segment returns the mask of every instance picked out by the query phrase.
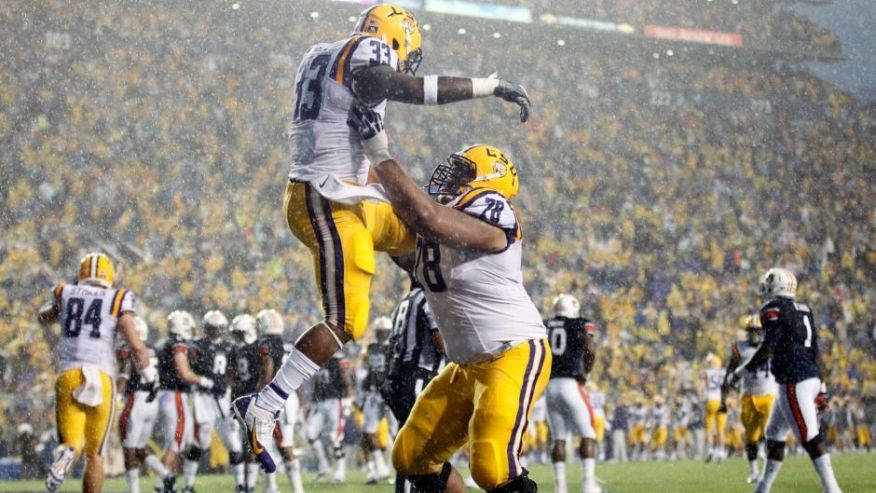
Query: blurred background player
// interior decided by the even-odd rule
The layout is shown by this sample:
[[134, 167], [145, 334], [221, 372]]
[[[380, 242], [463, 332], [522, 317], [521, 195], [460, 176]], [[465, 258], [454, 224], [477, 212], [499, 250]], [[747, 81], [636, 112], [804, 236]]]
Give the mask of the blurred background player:
[[610, 426], [611, 430], [611, 442], [612, 460], [623, 463], [629, 461], [628, 446], [628, 436], [630, 431], [629, 418], [628, 398], [625, 394], [617, 397], [612, 414]]
[[[823, 434], [819, 432], [818, 411], [826, 409], [827, 403], [824, 386], [827, 375], [818, 347], [819, 340], [812, 312], [808, 305], [796, 299], [797, 280], [791, 271], [781, 268], [772, 268], [765, 273], [760, 282], [761, 295], [765, 302], [760, 311], [760, 318], [765, 331], [764, 340], [750, 361], [760, 361], [760, 357], [771, 359], [771, 370], [779, 387], [778, 397], [766, 429], [767, 449], [767, 462], [755, 492], [768, 493], [782, 465], [786, 438], [791, 430], [809, 455], [822, 484], [824, 493], [837, 493], [841, 491], [834, 475]], [[734, 370], [735, 376], [740, 377], [747, 368], [748, 361]]]
[[725, 446], [726, 412], [720, 412], [721, 394], [721, 387], [724, 381], [725, 373], [720, 357], [710, 352], [704, 360], [705, 367], [701, 372], [699, 387], [700, 396], [704, 403], [704, 420], [707, 451], [705, 460], [708, 462], [714, 459], [721, 462], [726, 456]]
[[[413, 276], [410, 277], [411, 289], [398, 303], [392, 313], [392, 329], [389, 342], [389, 360], [387, 377], [381, 389], [385, 400], [398, 421], [400, 427], [406, 422], [417, 396], [445, 364], [444, 353], [444, 342], [427, 302], [422, 288]], [[411, 484], [401, 476], [396, 474], [395, 489], [396, 493], [409, 493]]]
[[869, 453], [871, 451], [872, 443], [869, 427], [869, 422], [866, 413], [866, 408], [861, 399], [857, 396], [850, 396], [848, 405], [855, 436], [855, 445], [859, 451], [865, 451]]
[[553, 442], [552, 457], [554, 476], [554, 488], [557, 493], [568, 493], [565, 469], [566, 437], [569, 433], [580, 438], [578, 453], [583, 465], [582, 493], [597, 493], [601, 490], [595, 479], [595, 442], [594, 417], [584, 384], [595, 363], [596, 349], [594, 340], [596, 328], [591, 321], [580, 316], [580, 304], [576, 298], [568, 294], [561, 294], [554, 299], [553, 306], [554, 317], [545, 321], [553, 359], [550, 378], [545, 394], [548, 410], [548, 419]]
[[[283, 318], [275, 309], [263, 309], [256, 316], [256, 330], [259, 337], [258, 345], [261, 358], [261, 373], [258, 385], [259, 390], [269, 383], [281, 366], [286, 357], [286, 344], [283, 337], [285, 326]], [[301, 398], [300, 400], [300, 389], [286, 400], [280, 415], [275, 434], [276, 443], [283, 458], [287, 476], [294, 493], [304, 493], [300, 460], [295, 456], [294, 449], [295, 430], [298, 420]], [[276, 490], [275, 474], [268, 474], [268, 490]]]
[[605, 459], [605, 434], [607, 427], [610, 432], [610, 424], [606, 422], [605, 408], [606, 402], [606, 396], [604, 392], [600, 390], [594, 381], [588, 380], [585, 384], [593, 411], [595, 437], [597, 449], [597, 458], [600, 462]]
[[650, 437], [650, 451], [655, 460], [662, 461], [666, 459], [666, 447], [669, 430], [670, 418], [670, 412], [668, 406], [666, 406], [664, 398], [657, 394], [653, 399], [653, 404], [650, 409], [648, 415], [647, 426]]
[[[258, 391], [262, 360], [259, 350], [256, 322], [252, 316], [244, 313], [236, 315], [232, 320], [230, 326], [230, 336], [234, 345], [231, 365], [229, 371], [231, 386], [232, 399]], [[257, 482], [260, 467], [251, 451], [244, 454], [245, 466], [231, 466], [238, 492], [252, 493]], [[266, 442], [264, 446], [269, 446], [270, 442]]]
[[204, 391], [213, 388], [213, 380], [208, 377], [195, 373], [190, 364], [190, 356], [195, 356], [192, 340], [195, 324], [194, 318], [187, 311], [177, 310], [169, 314], [167, 321], [168, 336], [158, 347], [158, 367], [160, 375], [160, 389], [158, 393], [160, 428], [163, 432], [163, 451], [162, 462], [169, 473], [165, 476], [156, 478], [155, 490], [170, 493], [175, 492], [176, 475], [178, 472], [180, 455], [192, 440], [193, 426], [189, 397], [193, 385]]
[[[375, 179], [363, 149], [360, 136], [346, 128], [347, 114], [355, 100], [361, 100], [382, 117], [388, 100], [412, 104], [436, 105], [492, 96], [519, 105], [521, 122], [528, 119], [531, 107], [526, 91], [522, 87], [494, 77], [474, 78], [439, 76], [415, 77], [422, 56], [420, 26], [410, 12], [399, 6], [382, 3], [362, 11], [351, 37], [331, 43], [319, 43], [309, 48], [301, 61], [295, 81], [297, 91], [289, 138], [292, 162], [283, 207], [290, 230], [313, 253], [316, 283], [320, 288], [325, 318], [307, 330], [298, 340], [292, 353], [273, 381], [258, 395], [259, 406], [251, 407], [251, 399], [240, 402], [238, 412], [255, 434], [256, 441], [270, 439], [273, 415], [281, 409], [283, 401], [324, 364], [350, 339], [358, 339], [364, 334], [369, 318], [369, 295], [371, 279], [375, 272], [374, 250], [396, 255], [415, 250], [414, 236], [382, 195], [364, 187]], [[269, 453], [265, 451], [258, 457], [269, 471], [276, 467]]]
[[647, 429], [646, 425], [647, 409], [645, 402], [645, 398], [640, 392], [636, 392], [633, 404], [629, 409], [629, 444], [631, 451], [631, 456], [633, 460], [643, 460], [647, 458]]
[[116, 363], [114, 344], [116, 332], [120, 333], [136, 362], [144, 385], [151, 387], [156, 380], [156, 368], [150, 364], [149, 354], [138, 333], [135, 322], [136, 300], [134, 294], [123, 288], [113, 289], [115, 273], [109, 257], [101, 253], [88, 253], [80, 262], [77, 285], [58, 284], [52, 291], [53, 298], [39, 309], [37, 320], [45, 327], [57, 321], [62, 329], [59, 338], [46, 329], [47, 338], [54, 348], [53, 357], [59, 372], [55, 385], [57, 430], [59, 444], [54, 453], [54, 460], [47, 475], [46, 488], [52, 492], [59, 488], [74, 461], [81, 453], [85, 453], [86, 463], [82, 486], [82, 492], [101, 492], [104, 480], [103, 455], [114, 412]]
[[191, 358], [192, 368], [195, 373], [209, 378], [214, 383], [210, 389], [200, 385], [195, 388], [192, 397], [192, 403], [194, 426], [193, 441], [184, 455], [184, 493], [192, 493], [194, 489], [195, 479], [201, 459], [204, 453], [209, 451], [212, 433], [214, 428], [229, 453], [229, 460], [232, 469], [242, 467], [242, 444], [239, 425], [232, 419], [230, 404], [230, 388], [227, 372], [234, 348], [232, 342], [226, 338], [228, 327], [228, 320], [221, 311], [211, 310], [204, 314], [202, 321], [204, 336], [192, 342]]
[[364, 419], [362, 428], [361, 443], [366, 462], [367, 480], [369, 484], [375, 484], [389, 478], [390, 472], [386, 462], [385, 453], [385, 445], [381, 444], [377, 436], [378, 428], [388, 416], [392, 418], [390, 410], [384, 400], [380, 390], [386, 378], [388, 367], [386, 354], [393, 323], [389, 317], [382, 316], [375, 319], [372, 325], [374, 341], [369, 344], [366, 349], [365, 359], [367, 372], [363, 382], [362, 389], [364, 393], [364, 400], [363, 409]]
[[[158, 420], [159, 412], [157, 397], [157, 382], [145, 383], [126, 343], [117, 350], [119, 370], [118, 386], [119, 392], [125, 395], [125, 403], [119, 417], [119, 430], [124, 459], [126, 484], [130, 493], [140, 493], [140, 465], [145, 465], [153, 469], [161, 477], [167, 476], [167, 470], [160, 460], [146, 448], [149, 441], [152, 437]], [[142, 317], [136, 316], [135, 323], [138, 334], [146, 347], [150, 358], [150, 365], [157, 368], [158, 364], [157, 354], [154, 349], [148, 342], [149, 330], [148, 325]]]
[[672, 449], [670, 455], [670, 460], [681, 459], [689, 458], [692, 445], [692, 440], [689, 426], [691, 417], [691, 408], [689, 400], [683, 396], [677, 396], [673, 402], [673, 406], [671, 423], [672, 443]]
[[763, 437], [764, 431], [769, 418], [778, 389], [771, 371], [769, 360], [762, 352], [757, 362], [751, 359], [764, 339], [764, 332], [759, 316], [748, 316], [743, 319], [742, 325], [747, 337], [742, 341], [734, 341], [731, 346], [724, 382], [721, 388], [721, 405], [719, 411], [727, 411], [726, 399], [731, 386], [735, 385], [737, 377], [735, 371], [740, 364], [747, 362], [746, 370], [741, 373], [741, 421], [745, 431], [745, 451], [749, 466], [748, 483], [756, 483], [759, 479], [759, 470], [757, 461], [759, 450], [759, 444]]
[[[342, 483], [346, 477], [346, 456], [344, 448], [345, 411], [343, 401], [351, 399], [353, 395], [354, 381], [353, 370], [350, 362], [340, 349], [312, 378], [313, 389], [308, 408], [306, 428], [306, 437], [313, 450], [317, 460], [318, 468], [315, 480], [320, 481], [331, 475], [332, 482]], [[331, 450], [334, 461], [334, 471], [332, 472], [326, 449], [327, 443]]]

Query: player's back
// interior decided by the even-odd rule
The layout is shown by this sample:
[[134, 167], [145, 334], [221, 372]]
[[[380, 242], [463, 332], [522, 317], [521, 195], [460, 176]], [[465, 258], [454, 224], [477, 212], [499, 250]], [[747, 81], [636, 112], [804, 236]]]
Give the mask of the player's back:
[[315, 402], [320, 402], [331, 399], [340, 399], [346, 396], [346, 388], [343, 373], [349, 366], [349, 361], [340, 357], [334, 356], [314, 375], [313, 382], [313, 391], [312, 400]]
[[232, 398], [236, 398], [240, 396], [256, 392], [258, 389], [258, 385], [261, 369], [261, 361], [259, 349], [257, 342], [249, 344], [245, 344], [235, 347], [233, 356], [234, 362], [234, 376], [232, 392]]
[[194, 352], [191, 363], [193, 371], [199, 375], [205, 376], [209, 378], [213, 381], [212, 393], [219, 395], [224, 395], [228, 388], [227, 369], [232, 348], [230, 343], [223, 341], [215, 342], [206, 337], [194, 341], [193, 346]]
[[[312, 46], [305, 54], [298, 68], [296, 77], [293, 116], [289, 136], [291, 159], [290, 179], [301, 181], [310, 181], [333, 173], [342, 180], [365, 184], [370, 164], [365, 157], [360, 138], [346, 123], [348, 112], [356, 96], [356, 88], [352, 73], [355, 69], [379, 65], [398, 66], [397, 54], [382, 39], [358, 33], [346, 39], [330, 43], [322, 43]], [[374, 102], [373, 109], [383, 117], [386, 100]]]
[[764, 305], [761, 309], [761, 321], [766, 331], [764, 343], [773, 350], [771, 365], [772, 371], [778, 383], [796, 383], [811, 378], [818, 378], [819, 374], [816, 362], [818, 339], [811, 310], [807, 304], [782, 297], [777, 297]]
[[133, 294], [124, 289], [106, 288], [84, 284], [74, 285], [59, 284], [55, 289], [55, 295], [59, 302], [59, 319], [62, 329], [60, 338], [54, 352], [61, 371], [87, 366], [96, 367], [113, 376], [116, 371], [115, 344], [116, 325], [122, 312], [134, 309], [135, 302]]
[[585, 318], [569, 318], [560, 316], [544, 321], [553, 356], [552, 363], [551, 378], [578, 378], [583, 377], [583, 368], [582, 363], [585, 350], [583, 339], [587, 332], [593, 332], [593, 325]]
[[188, 356], [190, 348], [190, 342], [174, 335], [172, 335], [158, 344], [158, 372], [160, 376], [160, 388], [163, 390], [170, 390], [187, 392], [189, 388], [188, 384], [183, 380], [174, 362], [174, 355], [181, 352]]

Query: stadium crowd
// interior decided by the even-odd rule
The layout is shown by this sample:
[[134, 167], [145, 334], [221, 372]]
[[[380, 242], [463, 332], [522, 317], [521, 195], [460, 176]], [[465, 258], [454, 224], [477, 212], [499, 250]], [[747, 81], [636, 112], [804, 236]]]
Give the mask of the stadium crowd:
[[[433, 39], [425, 32], [423, 73], [489, 73], [503, 67], [531, 91], [536, 117], [522, 129], [508, 109], [493, 101], [441, 108], [390, 106], [394, 152], [424, 181], [434, 163], [476, 138], [509, 148], [521, 172], [523, 185], [516, 206], [527, 219], [526, 286], [545, 310], [556, 292], [576, 292], [600, 329], [600, 357], [593, 379], [615, 400], [633, 401], [632, 388], [647, 396], [670, 396], [692, 387], [705, 353], [724, 354], [738, 332], [738, 319], [757, 310], [757, 275], [770, 264], [793, 268], [824, 337], [833, 393], [861, 397], [871, 409], [876, 391], [876, 227], [873, 109], [795, 66], [749, 53], [743, 62], [631, 54], [614, 58], [544, 42], [527, 43], [490, 39], [475, 43], [467, 36]], [[0, 134], [4, 149], [0, 188], [0, 346], [1, 396], [0, 426], [7, 441], [18, 423], [29, 422], [36, 431], [51, 430], [51, 353], [33, 316], [55, 282], [73, 276], [71, 268], [86, 249], [99, 248], [114, 253], [122, 282], [137, 293], [151, 326], [161, 328], [167, 313], [180, 306], [199, 314], [216, 306], [232, 314], [275, 306], [299, 329], [320, 316], [307, 253], [288, 232], [279, 206], [287, 169], [283, 133], [293, 95], [292, 79], [302, 50], [317, 40], [339, 40], [351, 29], [339, 5], [318, 16], [285, 4], [201, 12], [177, 3], [83, 4], [52, 2], [0, 4], [3, 58], [0, 62]], [[405, 277], [383, 258], [375, 281], [373, 315], [388, 313], [406, 287]], [[789, 34], [813, 43], [821, 35], [803, 26]], [[767, 37], [771, 32], [743, 20], [738, 23]], [[451, 17], [437, 17], [430, 22], [453, 22]]]

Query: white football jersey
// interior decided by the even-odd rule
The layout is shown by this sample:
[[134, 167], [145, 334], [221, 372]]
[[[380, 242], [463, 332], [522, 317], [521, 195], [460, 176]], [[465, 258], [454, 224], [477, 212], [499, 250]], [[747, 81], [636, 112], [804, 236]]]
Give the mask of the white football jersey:
[[589, 393], [590, 402], [593, 409], [593, 413], [595, 417], [601, 418], [605, 419], [605, 414], [604, 410], [606, 399], [605, 393], [597, 390]]
[[712, 400], [720, 400], [721, 396], [721, 387], [726, 372], [724, 368], [709, 368], [702, 371], [702, 376], [705, 386], [705, 400], [709, 401]]
[[492, 190], [476, 189], [457, 198], [448, 205], [505, 230], [509, 245], [498, 253], [488, 253], [456, 249], [418, 239], [418, 254], [415, 272], [422, 286], [444, 339], [448, 360], [459, 363], [472, 363], [490, 359], [520, 342], [547, 337], [541, 316], [523, 286], [522, 261], [522, 236], [516, 215], [509, 202], [500, 194]]
[[[743, 394], [754, 395], [776, 394], [778, 390], [777, 384], [771, 371], [769, 359], [766, 359], [758, 365], [749, 364], [742, 373], [741, 384], [741, 390]], [[747, 361], [756, 351], [759, 346], [752, 346], [746, 341], [738, 341], [733, 343], [731, 350], [734, 356], [741, 362]]]
[[655, 406], [657, 405], [651, 407], [650, 411], [649, 420], [649, 425], [652, 427], [665, 427], [669, 425], [670, 420], [670, 416], [668, 407], [664, 405], [662, 406]]
[[[349, 38], [332, 43], [322, 43], [312, 46], [305, 54], [296, 74], [294, 112], [289, 137], [291, 160], [290, 178], [299, 181], [312, 181], [333, 174], [343, 181], [365, 185], [370, 165], [364, 154], [360, 136], [346, 124], [349, 110], [357, 94], [352, 73], [356, 68], [387, 64], [396, 70], [398, 66], [397, 54], [380, 38], [356, 33]], [[386, 99], [372, 104], [373, 109], [383, 117], [385, 111]]]
[[58, 362], [60, 371], [90, 366], [96, 367], [111, 375], [116, 374], [115, 338], [118, 319], [123, 312], [135, 312], [136, 300], [134, 294], [125, 289], [116, 289], [87, 285], [69, 285], [59, 284], [53, 291], [59, 311], [61, 330], [59, 342], [55, 350], [55, 357]]

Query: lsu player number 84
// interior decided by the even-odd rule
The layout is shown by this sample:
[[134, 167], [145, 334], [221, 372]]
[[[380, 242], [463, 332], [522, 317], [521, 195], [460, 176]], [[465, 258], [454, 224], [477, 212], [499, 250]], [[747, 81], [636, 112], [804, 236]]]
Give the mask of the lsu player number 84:
[[352, 35], [339, 41], [314, 44], [302, 57], [295, 80], [296, 93], [289, 132], [291, 167], [284, 199], [284, 210], [290, 231], [310, 250], [314, 260], [314, 273], [322, 300], [324, 319], [306, 331], [296, 343], [295, 348], [273, 380], [256, 396], [246, 396], [236, 403], [237, 412], [248, 428], [252, 448], [268, 472], [275, 468], [274, 459], [260, 444], [270, 440], [274, 416], [283, 406], [283, 401], [316, 373], [346, 341], [362, 337], [369, 319], [369, 296], [371, 280], [375, 272], [375, 250], [398, 255], [414, 250], [414, 236], [381, 194], [368, 186], [375, 178], [363, 149], [362, 138], [346, 126], [347, 113], [358, 100], [382, 116], [388, 100], [417, 105], [435, 105], [491, 96], [519, 105], [522, 122], [530, 116], [531, 104], [524, 88], [495, 77], [475, 78], [430, 75], [423, 77], [415, 76], [422, 56], [421, 29], [412, 14], [398, 5], [382, 4], [367, 8], [360, 16]]

